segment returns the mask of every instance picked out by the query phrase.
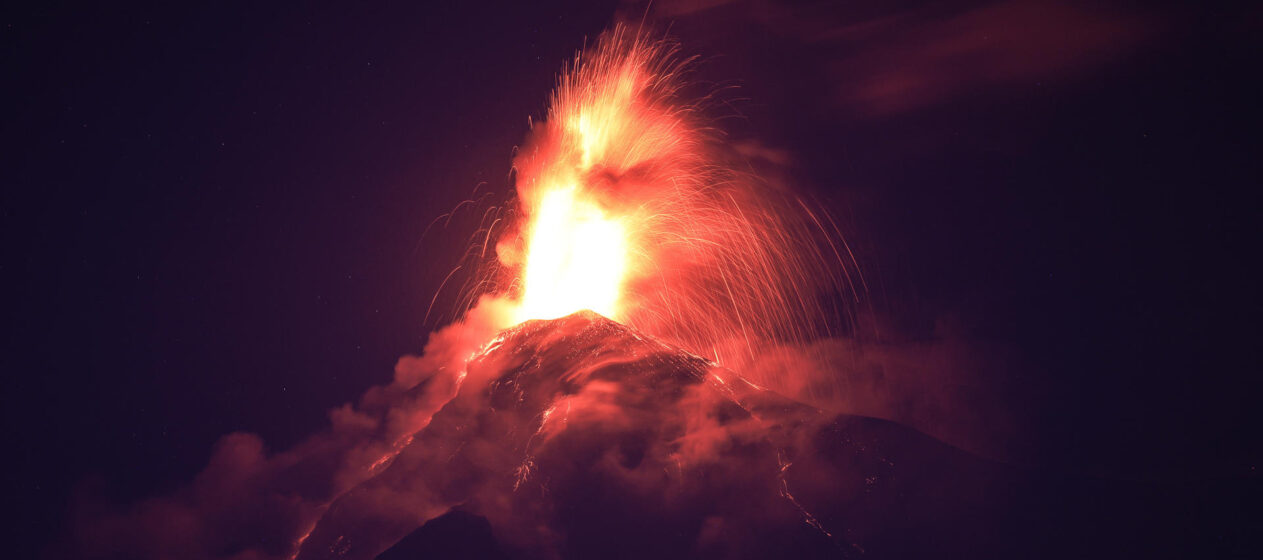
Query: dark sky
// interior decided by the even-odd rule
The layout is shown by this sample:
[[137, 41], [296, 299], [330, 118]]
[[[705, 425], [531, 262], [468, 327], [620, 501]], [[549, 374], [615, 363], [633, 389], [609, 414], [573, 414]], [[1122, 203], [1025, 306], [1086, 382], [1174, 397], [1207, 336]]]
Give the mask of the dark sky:
[[[429, 330], [451, 317], [422, 321], [434, 293], [459, 257], [475, 215], [421, 239], [431, 221], [477, 191], [506, 195], [512, 149], [526, 134], [526, 117], [541, 115], [560, 64], [613, 21], [616, 3], [552, 5], [258, 8], [46, 6], [3, 14], [7, 109], [3, 124], [3, 270], [9, 296], [3, 364], [7, 486], [22, 515], [13, 528], [34, 544], [54, 537], [76, 484], [97, 484], [123, 502], [171, 489], [203, 466], [217, 437], [239, 429], [258, 433], [274, 448], [284, 448], [323, 425], [326, 411], [389, 379], [398, 356], [419, 351]], [[765, 2], [663, 2], [653, 12], [691, 54], [701, 55], [699, 82], [740, 85], [725, 123], [735, 140], [787, 155], [786, 174], [840, 218], [876, 287], [868, 297], [877, 320], [906, 340], [932, 339], [945, 321], [1021, 363], [985, 393], [1027, 411], [1019, 460], [1058, 471], [1179, 482], [1257, 477], [1257, 343], [1258, 120], [1251, 111], [1262, 93], [1248, 80], [1259, 57], [1259, 13], [1004, 2], [957, 6], [912, 2], [787, 7]]]

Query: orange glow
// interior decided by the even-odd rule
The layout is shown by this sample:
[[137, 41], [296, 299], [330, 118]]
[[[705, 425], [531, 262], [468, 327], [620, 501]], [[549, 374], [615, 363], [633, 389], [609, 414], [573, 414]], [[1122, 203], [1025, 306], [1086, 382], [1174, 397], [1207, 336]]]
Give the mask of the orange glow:
[[864, 288], [858, 266], [830, 217], [754, 176], [742, 150], [729, 141], [702, 116], [714, 94], [704, 94], [700, 102], [682, 102], [690, 60], [677, 58], [674, 43], [649, 40], [625, 27], [616, 27], [576, 59], [562, 74], [543, 121], [536, 122], [514, 160], [518, 220], [499, 238], [497, 267], [512, 278], [506, 290], [517, 302], [516, 321], [551, 319], [588, 309], [733, 368], [775, 344], [823, 337], [844, 318], [841, 308]]

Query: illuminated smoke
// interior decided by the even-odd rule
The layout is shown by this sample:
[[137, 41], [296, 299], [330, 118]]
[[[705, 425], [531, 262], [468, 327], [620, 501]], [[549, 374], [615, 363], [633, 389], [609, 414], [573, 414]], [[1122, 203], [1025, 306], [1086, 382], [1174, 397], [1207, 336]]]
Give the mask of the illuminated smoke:
[[382, 472], [459, 390], [465, 375], [465, 362], [501, 329], [511, 307], [503, 300], [485, 298], [459, 321], [431, 334], [422, 356], [404, 356], [398, 361], [392, 383], [371, 388], [353, 405], [348, 403], [329, 412], [330, 426], [288, 450], [272, 453], [256, 434], [236, 433], [224, 436], [216, 445], [210, 461], [188, 486], [168, 494], [117, 507], [90, 492], [82, 492], [73, 508], [74, 537], [51, 554], [64, 558], [190, 559], [282, 559], [291, 557], [332, 501], [364, 481]]

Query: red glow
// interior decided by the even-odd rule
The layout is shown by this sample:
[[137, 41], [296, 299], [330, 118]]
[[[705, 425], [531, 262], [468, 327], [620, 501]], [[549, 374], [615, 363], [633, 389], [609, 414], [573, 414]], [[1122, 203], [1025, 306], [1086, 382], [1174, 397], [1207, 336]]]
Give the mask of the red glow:
[[841, 248], [832, 241], [840, 238], [828, 217], [811, 213], [806, 204], [776, 192], [743, 169], [743, 163], [702, 118], [703, 106], [680, 99], [689, 60], [680, 60], [672, 43], [651, 41], [620, 26], [604, 36], [593, 49], [580, 54], [559, 81], [545, 122], [537, 123], [515, 162], [523, 222], [497, 246], [501, 262], [516, 271], [518, 309], [512, 322], [559, 317], [586, 308], [723, 363], [734, 364], [767, 342], [807, 340], [826, 331], [836, 312], [819, 305], [822, 292], [855, 292]]

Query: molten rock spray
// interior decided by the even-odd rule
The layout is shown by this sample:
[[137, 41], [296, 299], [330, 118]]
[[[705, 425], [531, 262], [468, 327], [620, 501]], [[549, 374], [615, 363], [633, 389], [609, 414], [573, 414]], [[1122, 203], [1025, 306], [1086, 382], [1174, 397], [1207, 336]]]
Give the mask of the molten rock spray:
[[586, 308], [654, 337], [724, 364], [738, 363], [769, 342], [804, 342], [827, 333], [840, 314], [820, 301], [845, 292], [853, 297], [863, 286], [854, 261], [829, 217], [739, 171], [718, 132], [704, 125], [702, 102], [686, 103], [679, 98], [689, 60], [679, 60], [671, 43], [648, 41], [621, 26], [606, 34], [591, 51], [581, 53], [557, 85], [546, 121], [536, 124], [514, 162], [521, 218], [496, 246], [504, 291], [521, 302], [514, 320], [554, 319]]

